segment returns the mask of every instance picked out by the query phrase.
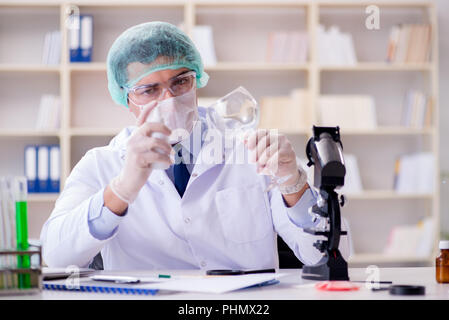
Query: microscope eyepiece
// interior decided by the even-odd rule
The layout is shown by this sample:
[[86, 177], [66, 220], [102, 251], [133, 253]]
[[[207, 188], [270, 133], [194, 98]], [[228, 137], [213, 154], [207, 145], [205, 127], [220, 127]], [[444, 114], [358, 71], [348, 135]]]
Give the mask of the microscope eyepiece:
[[314, 176], [314, 183], [315, 187], [320, 188], [329, 187], [334, 188], [344, 186], [345, 168], [341, 142], [338, 127], [314, 127], [314, 137], [311, 138], [308, 143], [306, 152], [309, 159], [309, 165], [315, 165]]

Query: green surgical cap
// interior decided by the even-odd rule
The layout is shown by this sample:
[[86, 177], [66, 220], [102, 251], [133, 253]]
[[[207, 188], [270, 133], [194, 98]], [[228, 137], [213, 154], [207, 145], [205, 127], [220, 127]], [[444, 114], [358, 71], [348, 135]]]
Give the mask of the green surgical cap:
[[132, 27], [123, 32], [114, 42], [109, 51], [107, 58], [107, 66], [108, 88], [112, 98], [116, 103], [128, 107], [127, 100], [127, 92], [123, 87], [130, 88], [146, 76], [156, 71], [168, 69], [172, 69], [187, 68], [196, 72], [197, 88], [203, 88], [207, 83], [209, 78], [208, 74], [204, 72], [203, 64], [199, 53], [195, 46], [188, 36], [177, 27], [169, 23], [156, 21], [140, 24]]

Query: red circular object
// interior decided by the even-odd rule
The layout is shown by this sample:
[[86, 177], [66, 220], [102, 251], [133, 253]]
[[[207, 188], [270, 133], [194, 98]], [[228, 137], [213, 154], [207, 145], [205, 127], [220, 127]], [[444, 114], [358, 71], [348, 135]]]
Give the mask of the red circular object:
[[359, 290], [359, 286], [349, 281], [321, 281], [315, 285], [315, 288], [322, 291], [354, 291]]

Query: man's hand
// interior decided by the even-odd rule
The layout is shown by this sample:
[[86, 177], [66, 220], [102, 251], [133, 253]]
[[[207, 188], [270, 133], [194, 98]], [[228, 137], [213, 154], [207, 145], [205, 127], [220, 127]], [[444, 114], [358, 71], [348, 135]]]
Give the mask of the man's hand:
[[[168, 136], [172, 133], [163, 123], [152, 123], [146, 122], [147, 117], [156, 106], [157, 101], [143, 109], [137, 120], [136, 124], [138, 127], [133, 133], [128, 140], [124, 166], [120, 174], [112, 180], [109, 186], [105, 192], [105, 205], [107, 205], [106, 198], [111, 198], [111, 192], [116, 196], [115, 203], [120, 203], [117, 199], [121, 200], [121, 205], [114, 209], [121, 209], [134, 201], [140, 190], [146, 182], [152, 171], [153, 164], [157, 162], [165, 163], [171, 166], [172, 162], [170, 155], [173, 151], [167, 140], [152, 137], [152, 133], [159, 132], [164, 135]], [[118, 210], [115, 211], [110, 208], [112, 212], [123, 211], [125, 210]]]
[[291, 185], [296, 179], [298, 175], [298, 167], [296, 161], [296, 155], [290, 142], [285, 135], [279, 134], [275, 130], [259, 129], [249, 134], [245, 141], [248, 148], [251, 151], [250, 156], [250, 161], [257, 164], [257, 172], [261, 174], [270, 175], [277, 177], [284, 177], [292, 174], [292, 177], [286, 181], [281, 185]]
[[[245, 143], [250, 151], [250, 161], [257, 164], [257, 172], [261, 174], [270, 175], [280, 178], [290, 176], [287, 181], [282, 182], [280, 186], [282, 188], [293, 186], [299, 182], [301, 178], [301, 174], [307, 174], [302, 170], [300, 170], [296, 161], [296, 155], [290, 142], [285, 135], [279, 133], [275, 130], [260, 129], [248, 134], [245, 138]], [[308, 187], [306, 183], [299, 191], [291, 194], [284, 194], [283, 196], [288, 205], [291, 206], [297, 202]]]

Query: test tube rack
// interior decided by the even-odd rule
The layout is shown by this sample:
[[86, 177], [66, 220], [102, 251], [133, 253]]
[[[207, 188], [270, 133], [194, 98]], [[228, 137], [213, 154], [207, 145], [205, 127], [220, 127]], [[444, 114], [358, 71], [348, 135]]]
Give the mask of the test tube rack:
[[[40, 293], [42, 289], [42, 261], [41, 246], [33, 246], [26, 250], [8, 249], [0, 249], [0, 296], [20, 295]], [[31, 262], [30, 268], [18, 268], [16, 264], [12, 263], [3, 263], [6, 261], [12, 261], [16, 262], [19, 256], [28, 256]], [[19, 285], [19, 275], [28, 274], [30, 279], [29, 286], [22, 288]]]

